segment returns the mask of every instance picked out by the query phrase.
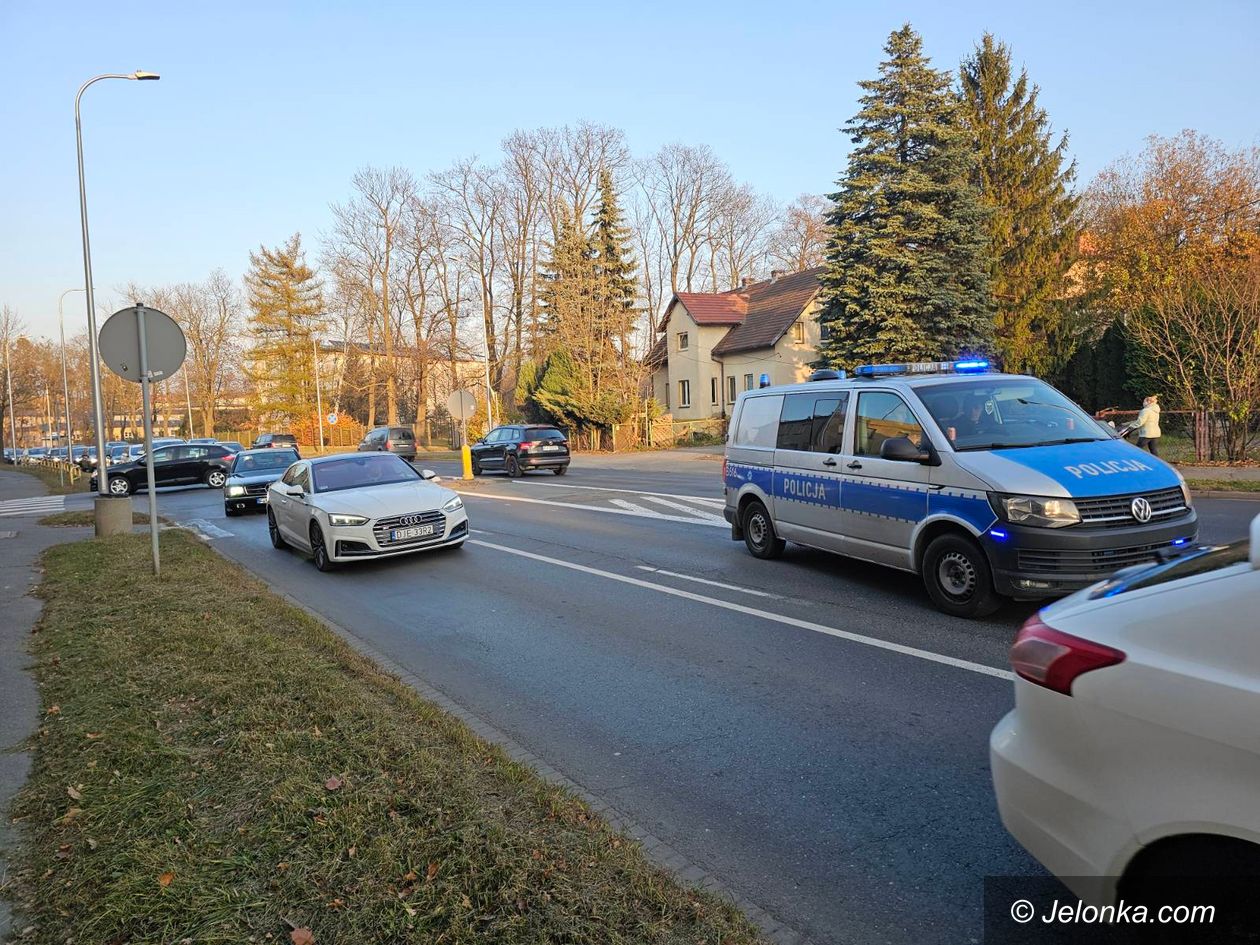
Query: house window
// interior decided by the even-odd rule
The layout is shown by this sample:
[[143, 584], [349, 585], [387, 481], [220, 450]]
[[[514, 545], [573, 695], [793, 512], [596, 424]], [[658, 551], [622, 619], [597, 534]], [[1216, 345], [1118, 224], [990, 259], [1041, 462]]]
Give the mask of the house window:
[[823, 343], [829, 341], [831, 337], [831, 332], [830, 327], [828, 324], [820, 322], [820, 339]]
[[733, 374], [727, 378], [728, 394], [728, 403], [734, 404], [737, 398], [737, 379]]
[[679, 390], [679, 408], [687, 408], [691, 406], [690, 388], [690, 384], [689, 380], [681, 380], [678, 382]]
[[803, 344], [805, 341], [805, 326], [803, 322], [797, 321], [792, 326], [792, 341], [796, 344]]
[[719, 402], [719, 383], [717, 377], [711, 377], [711, 402], [713, 406], [717, 406]]
[[753, 374], [749, 373], [744, 375], [744, 390], [747, 391], [754, 389]]
[[687, 350], [689, 346], [689, 338], [687, 332], [680, 332], [678, 335], [678, 350]]

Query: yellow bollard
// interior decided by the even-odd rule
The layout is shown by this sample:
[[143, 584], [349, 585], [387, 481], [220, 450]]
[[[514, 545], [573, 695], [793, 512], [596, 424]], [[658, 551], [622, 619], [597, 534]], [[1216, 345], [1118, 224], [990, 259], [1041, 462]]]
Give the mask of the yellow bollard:
[[464, 444], [461, 448], [462, 472], [462, 477], [465, 481], [473, 479], [472, 470], [471, 452], [468, 445]]

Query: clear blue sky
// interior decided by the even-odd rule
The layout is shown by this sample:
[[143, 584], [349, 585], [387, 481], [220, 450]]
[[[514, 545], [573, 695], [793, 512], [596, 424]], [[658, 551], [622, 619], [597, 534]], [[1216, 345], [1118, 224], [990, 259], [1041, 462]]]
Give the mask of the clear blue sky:
[[[12, 304], [36, 333], [55, 333], [57, 297], [64, 288], [82, 285], [73, 135], [73, 96], [81, 81], [100, 72], [158, 71], [160, 83], [100, 82], [85, 95], [84, 122], [96, 284], [103, 309], [121, 301], [112, 290], [130, 280], [146, 284], [201, 278], [217, 266], [240, 275], [250, 250], [300, 230], [312, 246], [329, 224], [328, 202], [344, 199], [356, 167], [399, 163], [422, 175], [470, 153], [493, 157], [499, 140], [513, 130], [587, 119], [623, 128], [638, 155], [671, 141], [710, 144], [740, 178], [781, 200], [832, 188], [849, 144], [837, 130], [855, 110], [856, 81], [874, 75], [888, 33], [909, 19], [939, 68], [955, 68], [985, 29], [1007, 41], [1035, 80], [1056, 128], [1069, 130], [1083, 185], [1105, 164], [1140, 149], [1146, 135], [1196, 128], [1234, 147], [1259, 143], [1260, 3], [1244, 0], [1048, 3], [912, 2], [655, 2], [165, 3], [0, 1], [0, 303]], [[75, 331], [82, 323], [82, 294], [66, 299]]]

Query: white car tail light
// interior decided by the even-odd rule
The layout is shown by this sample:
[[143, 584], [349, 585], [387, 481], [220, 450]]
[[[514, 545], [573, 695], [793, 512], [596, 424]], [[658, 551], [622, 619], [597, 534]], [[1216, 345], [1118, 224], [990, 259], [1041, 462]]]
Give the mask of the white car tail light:
[[1084, 673], [1120, 663], [1126, 658], [1122, 651], [1056, 630], [1043, 622], [1038, 613], [1027, 620], [1020, 630], [1010, 651], [1009, 661], [1017, 675], [1030, 682], [1070, 696], [1073, 682]]

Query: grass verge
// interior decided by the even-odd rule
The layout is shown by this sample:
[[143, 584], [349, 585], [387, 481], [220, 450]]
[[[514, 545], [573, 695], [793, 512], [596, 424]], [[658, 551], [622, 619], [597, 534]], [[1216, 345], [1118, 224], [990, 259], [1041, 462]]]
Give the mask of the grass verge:
[[1193, 491], [1228, 491], [1237, 492], [1260, 493], [1260, 480], [1193, 479], [1188, 479], [1187, 483]]
[[678, 883], [570, 795], [546, 783], [368, 661], [310, 617], [271, 594], [260, 582], [180, 531], [165, 536], [162, 581], [148, 573], [148, 540], [129, 535], [52, 547], [44, 556], [46, 607], [32, 646], [44, 708], [31, 775], [12, 811], [21, 829], [8, 891], [21, 913], [16, 928], [33, 926], [23, 942], [150, 942], [599, 942], [737, 943], [757, 941], [756, 933], [734, 907]]
[[[65, 511], [48, 515], [38, 521], [40, 525], [55, 527], [92, 527], [95, 523], [95, 510], [81, 510]], [[149, 524], [149, 516], [145, 513], [133, 512], [132, 517], [133, 525], [145, 525]], [[159, 522], [166, 521], [160, 515]]]

